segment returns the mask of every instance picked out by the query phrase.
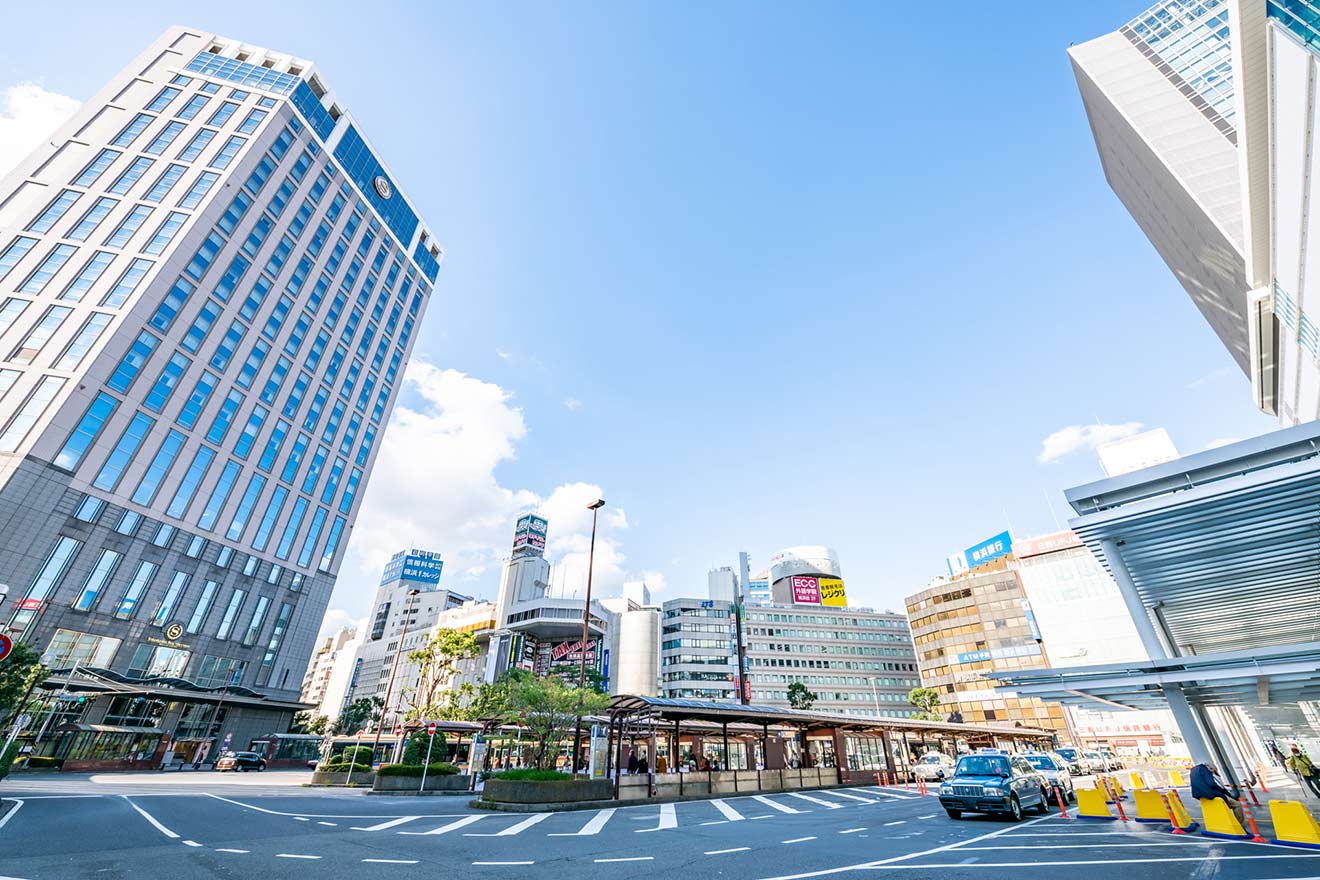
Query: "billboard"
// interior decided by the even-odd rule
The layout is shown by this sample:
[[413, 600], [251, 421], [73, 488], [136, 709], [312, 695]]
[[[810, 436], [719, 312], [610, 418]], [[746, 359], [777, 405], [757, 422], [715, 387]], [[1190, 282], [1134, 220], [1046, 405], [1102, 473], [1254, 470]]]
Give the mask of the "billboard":
[[396, 553], [385, 566], [380, 583], [385, 584], [397, 581], [404, 581], [434, 585], [439, 583], [443, 564], [440, 552], [415, 549], [416, 548]]
[[812, 576], [793, 576], [791, 580], [792, 598], [794, 604], [808, 604], [821, 605], [820, 579]]
[[988, 562], [1012, 552], [1013, 547], [1011, 535], [1007, 530], [946, 559], [950, 575], [956, 576], [970, 569]]
[[539, 555], [545, 551], [548, 520], [530, 513], [519, 518], [516, 525], [513, 547], [513, 551], [529, 550]]
[[1032, 538], [1019, 540], [1014, 546], [1014, 553], [1019, 558], [1036, 556], [1071, 548], [1084, 546], [1082, 540], [1071, 530], [1062, 531]]
[[838, 578], [818, 578], [821, 601], [822, 605], [842, 607], [847, 605], [847, 600], [843, 580]]

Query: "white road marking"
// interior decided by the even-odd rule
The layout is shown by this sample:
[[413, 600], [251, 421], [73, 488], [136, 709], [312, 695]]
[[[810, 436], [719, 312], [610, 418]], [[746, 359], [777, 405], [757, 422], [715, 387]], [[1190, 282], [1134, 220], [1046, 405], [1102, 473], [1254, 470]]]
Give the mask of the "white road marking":
[[194, 841], [185, 839], [181, 842], [185, 845], [192, 847], [200, 847], [203, 845]]
[[311, 820], [307, 818], [302, 816], [294, 816], [293, 818], [297, 821], [302, 821], [307, 822]]
[[722, 799], [717, 798], [709, 801], [729, 822], [741, 821], [745, 818], [741, 814]]
[[643, 856], [641, 857], [598, 858], [593, 860], [596, 863], [632, 862], [654, 860], [654, 856]]
[[412, 821], [418, 818], [417, 816], [404, 816], [367, 827], [351, 826], [353, 830], [368, 832], [373, 832], [380, 831]]
[[916, 818], [920, 819], [926, 819], [935, 818], [937, 814], [927, 814], [929, 815], [923, 815]]
[[324, 826], [337, 827], [338, 823], [323, 821], [318, 821], [317, 824]]
[[789, 792], [788, 795], [799, 799], [808, 801], [829, 809], [838, 809], [843, 805], [823, 800], [812, 796], [795, 792]]
[[281, 853], [274, 856], [278, 858], [310, 860], [318, 860], [323, 857], [317, 855], [297, 854], [287, 854]]
[[894, 792], [874, 789], [858, 788], [851, 788], [850, 790], [864, 793], [864, 794], [880, 796], [896, 799], [914, 799], [921, 796], [917, 795], [908, 795], [898, 794]]
[[895, 821], [884, 823], [884, 826], [887, 827], [905, 824], [905, 820], [899, 820]]
[[756, 816], [747, 817], [751, 820], [758, 820], [769, 819], [773, 817], [770, 815], [760, 815]]
[[468, 816], [438, 827], [429, 831], [422, 832], [404, 831], [396, 832], [402, 835], [421, 836], [437, 835], [444, 834], [462, 827], [464, 827], [485, 818], [485, 816]]
[[827, 793], [835, 796], [845, 798], [863, 803], [877, 803], [877, 800], [870, 798], [865, 798], [857, 795], [851, 794], [842, 791], [832, 790]]
[[537, 813], [513, 825], [498, 832], [490, 833], [467, 833], [463, 836], [510, 836], [518, 834], [524, 830], [550, 817], [554, 813]]
[[805, 812], [779, 803], [765, 796], [759, 795], [751, 796], [756, 800], [781, 812], [793, 814]]
[[844, 834], [848, 834], [855, 833], [867, 830], [865, 827], [860, 827], [856, 828], [842, 830], [837, 833]]
[[677, 821], [675, 807], [673, 803], [660, 804], [659, 822], [656, 828], [642, 829], [638, 829], [635, 833], [644, 833], [669, 829], [677, 827]]
[[226, 848], [216, 848], [216, 852], [222, 852], [240, 854], [245, 854], [249, 853], [249, 850], [242, 849]]
[[[1130, 859], [1110, 859], [998, 863], [977, 863], [976, 868], [993, 867], [1017, 867], [1115, 864], [1135, 863], [1142, 864], [1150, 864], [1150, 858], [1134, 858]], [[1234, 860], [1309, 858], [1320, 858], [1320, 853], [1299, 853], [1293, 854], [1232, 855], [1221, 855], [1213, 857], [1215, 861]], [[915, 869], [921, 870], [964, 867], [961, 863], [937, 864], [873, 865], [867, 867], [885, 870]], [[1189, 857], [1161, 858], [1160, 862], [1205, 862], [1205, 856]]]
[[736, 852], [748, 851], [752, 848], [746, 846], [732, 848], [705, 852], [704, 855], [713, 855], [733, 853]]
[[535, 864], [533, 861], [473, 861], [472, 866], [522, 866]]
[[799, 838], [784, 840], [780, 842], [783, 844], [794, 844], [818, 839], [814, 836], [808, 836]]
[[[373, 814], [319, 814], [295, 813], [273, 810], [245, 803], [208, 792], [203, 792], [206, 796], [247, 809], [271, 815], [291, 817], [303, 817], [333, 819], [366, 819], [371, 820], [388, 818], [377, 813]], [[416, 818], [456, 818], [465, 814], [425, 814]]]
[[152, 816], [140, 807], [131, 801], [127, 795], [122, 795], [123, 799], [127, 803], [159, 831], [167, 837], [171, 839], [177, 839], [181, 836], [167, 828]]
[[552, 833], [546, 836], [588, 836], [598, 834], [614, 814], [616, 808], [608, 808], [598, 811], [579, 832], [563, 833]]
[[1198, 839], [1180, 840], [1176, 838], [1168, 838], [1166, 842], [1136, 843], [1099, 843], [1077, 844], [1039, 844], [1027, 846], [1001, 846], [967, 847], [960, 848], [967, 850], [1027, 850], [1060, 849], [1119, 848], [1142, 847], [1146, 848], [1155, 847], [1174, 847], [1186, 845], [1201, 845], [1214, 846], [1221, 845], [1225, 842], [1220, 839]]
[[723, 820], [714, 820], [700, 823], [701, 826], [707, 826], [723, 824], [728, 824], [729, 820], [721, 819]]
[[22, 800], [36, 800], [59, 799], [75, 799], [98, 798], [105, 797], [108, 795], [94, 794], [68, 794], [66, 795], [42, 795], [34, 796], [28, 795], [23, 797]]
[[360, 861], [367, 863], [398, 864], [417, 864], [419, 860], [385, 859], [365, 858]]
[[0, 830], [4, 827], [19, 810], [23, 805], [24, 801], [21, 799], [15, 799], [13, 808], [8, 811], [3, 817], [0, 817]]

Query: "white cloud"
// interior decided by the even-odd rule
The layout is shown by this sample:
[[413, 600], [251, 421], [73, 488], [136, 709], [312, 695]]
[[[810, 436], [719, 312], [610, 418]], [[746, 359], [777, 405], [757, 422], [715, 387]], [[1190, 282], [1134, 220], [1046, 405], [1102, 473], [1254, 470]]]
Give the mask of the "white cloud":
[[1054, 432], [1044, 440], [1038, 459], [1041, 463], [1054, 462], [1083, 449], [1094, 449], [1100, 445], [1136, 434], [1144, 426], [1139, 421], [1117, 424], [1071, 425]]
[[564, 406], [570, 411], [576, 411], [582, 407], [582, 401], [574, 397], [570, 396], [564, 400]]
[[1235, 437], [1227, 437], [1225, 438], [1218, 438], [1211, 441], [1206, 445], [1205, 450], [1210, 450], [1240, 442], [1243, 438]]
[[3, 176], [69, 118], [80, 106], [80, 102], [73, 98], [50, 91], [35, 83], [22, 83], [0, 90], [0, 176]]
[[508, 360], [512, 357], [511, 353], [501, 349], [497, 349], [496, 352], [497, 356], [503, 360]]
[[359, 619], [344, 608], [329, 608], [324, 616], [318, 636], [318, 640], [332, 634], [343, 627], [348, 627], [361, 633], [365, 625], [365, 619]]

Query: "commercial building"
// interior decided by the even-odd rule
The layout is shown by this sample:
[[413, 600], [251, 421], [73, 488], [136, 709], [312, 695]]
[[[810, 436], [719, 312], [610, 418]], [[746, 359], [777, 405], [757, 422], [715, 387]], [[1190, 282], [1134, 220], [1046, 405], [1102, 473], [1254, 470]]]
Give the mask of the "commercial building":
[[[341, 704], [334, 702], [327, 709], [326, 702], [327, 694], [336, 665], [346, 647], [356, 645], [356, 631], [348, 627], [342, 627], [319, 643], [311, 659], [304, 677], [300, 699], [305, 703], [316, 707], [311, 710], [317, 714], [337, 717]], [[341, 702], [344, 695], [341, 691], [339, 698]]]
[[668, 698], [738, 701], [737, 683], [738, 665], [734, 602], [718, 599], [679, 598], [664, 602], [661, 609], [660, 671], [662, 695]]
[[1310, 270], [1313, 235], [1320, 235], [1318, 177], [1313, 170], [1315, 128], [1313, 85], [1320, 68], [1320, 19], [1312, 0], [1161, 0], [1116, 31], [1068, 49], [1107, 180], [1250, 381], [1256, 405], [1286, 426], [1320, 417], [1320, 316], [1320, 275]]
[[948, 558], [950, 577], [937, 579], [930, 587], [905, 599], [922, 684], [942, 694], [938, 714], [972, 724], [1005, 722], [1062, 732], [1067, 729], [1061, 705], [996, 693], [999, 673], [1046, 666], [1040, 636], [1018, 574], [1011, 536], [1005, 531]]
[[47, 655], [56, 673], [44, 684], [97, 695], [80, 709], [64, 712], [51, 747], [66, 765], [140, 766], [287, 729], [317, 634], [438, 270], [440, 252], [415, 211], [313, 62], [193, 29], [175, 26], [164, 33], [0, 182], [0, 568], [14, 588], [3, 618], [11, 635]]

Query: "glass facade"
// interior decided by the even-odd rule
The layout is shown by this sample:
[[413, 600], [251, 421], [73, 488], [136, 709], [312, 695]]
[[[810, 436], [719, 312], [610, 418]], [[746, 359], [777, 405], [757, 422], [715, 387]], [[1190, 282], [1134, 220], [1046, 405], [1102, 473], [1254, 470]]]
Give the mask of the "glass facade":
[[1161, 0], [1119, 30], [1227, 137], [1236, 142], [1233, 80], [1228, 0]]

